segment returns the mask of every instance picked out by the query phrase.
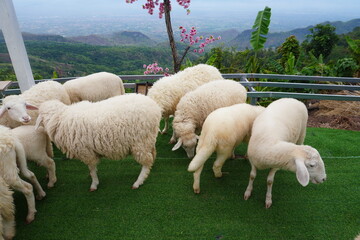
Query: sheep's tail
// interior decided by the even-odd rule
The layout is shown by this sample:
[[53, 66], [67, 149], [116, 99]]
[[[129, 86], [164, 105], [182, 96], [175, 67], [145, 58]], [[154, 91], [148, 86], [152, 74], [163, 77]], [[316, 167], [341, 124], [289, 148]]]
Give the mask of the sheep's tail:
[[46, 152], [48, 156], [48, 157], [53, 158], [54, 158], [53, 149], [53, 147], [50, 139], [47, 133], [46, 136]]
[[204, 164], [214, 151], [214, 147], [210, 146], [206, 146], [208, 147], [201, 148], [198, 150], [195, 156], [190, 163], [188, 167], [188, 171], [191, 172], [193, 172], [197, 170], [202, 166], [204, 165]]

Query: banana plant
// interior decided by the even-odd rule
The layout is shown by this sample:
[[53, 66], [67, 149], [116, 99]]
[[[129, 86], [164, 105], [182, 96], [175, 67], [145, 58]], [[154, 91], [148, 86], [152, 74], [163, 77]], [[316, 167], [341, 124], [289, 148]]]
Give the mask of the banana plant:
[[257, 53], [260, 49], [264, 48], [264, 45], [267, 39], [266, 35], [268, 34], [269, 30], [270, 21], [271, 15], [271, 8], [267, 7], [265, 7], [263, 11], [259, 11], [252, 28], [253, 30], [250, 41], [251, 45], [255, 52], [255, 55], [250, 58], [246, 69], [251, 70], [251, 72], [259, 72], [260, 70], [260, 65], [259, 61], [257, 57]]
[[252, 28], [254, 31], [252, 32], [250, 41], [251, 45], [255, 51], [257, 51], [263, 48], [265, 43], [267, 39], [266, 35], [268, 34], [269, 30], [270, 21], [271, 15], [271, 8], [270, 8], [266, 6], [263, 11], [259, 11], [253, 26]]

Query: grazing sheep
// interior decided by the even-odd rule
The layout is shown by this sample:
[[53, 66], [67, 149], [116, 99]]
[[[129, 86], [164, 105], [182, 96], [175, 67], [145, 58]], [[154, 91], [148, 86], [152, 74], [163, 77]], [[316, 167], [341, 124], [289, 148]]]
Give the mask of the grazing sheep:
[[34, 220], [34, 216], [36, 212], [34, 194], [32, 185], [20, 179], [19, 174], [19, 169], [22, 174], [28, 179], [29, 179], [36, 189], [37, 191], [37, 199], [42, 199], [46, 194], [42, 189], [33, 172], [30, 171], [27, 167], [25, 152], [23, 147], [19, 140], [15, 137], [9, 128], [0, 125], [0, 175], [9, 186], [14, 189], [22, 192], [25, 196], [27, 201], [28, 207], [28, 214], [25, 220], [29, 223]]
[[158, 103], [162, 110], [162, 116], [165, 121], [165, 126], [161, 133], [166, 133], [169, 125], [168, 120], [170, 116], [174, 114], [177, 105], [180, 100], [186, 93], [195, 89], [199, 86], [205, 83], [215, 80], [222, 79], [221, 74], [218, 69], [212, 66], [204, 64], [200, 64], [188, 68], [173, 75], [164, 77], [155, 82], [153, 86], [149, 89], [148, 96]]
[[304, 104], [296, 99], [284, 98], [272, 102], [256, 119], [253, 124], [252, 133], [249, 141], [247, 154], [251, 165], [251, 172], [248, 186], [244, 195], [246, 201], [251, 195], [253, 187], [253, 182], [256, 176], [256, 169], [271, 169], [267, 178], [267, 189], [265, 205], [268, 209], [272, 204], [272, 187], [276, 171], [280, 169], [288, 170], [296, 173], [297, 180], [303, 186], [307, 186], [310, 180], [314, 183], [321, 183], [326, 180], [326, 176], [324, 163], [317, 150], [310, 146], [302, 145], [305, 138], [308, 115], [307, 110]]
[[13, 197], [13, 193], [5, 182], [1, 176], [0, 177], [0, 239], [12, 239], [15, 235], [15, 218], [14, 214], [15, 210]]
[[54, 186], [55, 182], [57, 181], [56, 174], [56, 167], [55, 163], [53, 159], [53, 151], [52, 144], [48, 136], [45, 131], [42, 127], [36, 130], [34, 125], [23, 125], [10, 130], [17, 137], [22, 144], [25, 151], [27, 161], [32, 161], [37, 163], [37, 164], [46, 168], [49, 181], [47, 186], [50, 188]]
[[42, 104], [39, 109], [40, 114], [37, 125], [42, 122], [46, 131], [50, 138], [62, 152], [66, 153], [68, 158], [76, 158], [88, 165], [92, 180], [90, 191], [96, 190], [99, 183], [97, 175], [97, 166], [100, 157], [105, 157], [111, 159], [121, 159], [130, 154], [134, 155], [135, 160], [142, 165], [142, 170], [137, 180], [133, 185], [134, 189], [139, 187], [147, 177], [153, 164], [156, 153], [155, 144], [161, 118], [161, 108], [150, 98], [141, 94], [127, 94], [114, 97], [98, 102], [93, 103], [84, 101], [67, 106], [59, 101], [48, 101]]
[[67, 81], [63, 84], [69, 96], [72, 103], [78, 102], [86, 100], [91, 102], [95, 102], [103, 100], [114, 96], [121, 95], [125, 93], [125, 91], [122, 80], [120, 77], [114, 74], [106, 72], [99, 72], [86, 76]]
[[246, 89], [238, 82], [231, 80], [217, 80], [205, 84], [186, 94], [180, 101], [177, 106], [173, 122], [173, 130], [175, 134], [172, 141], [176, 141], [175, 137], [177, 137], [178, 141], [172, 150], [176, 150], [182, 146], [185, 150], [189, 158], [193, 158], [197, 140], [196, 131], [200, 131], [204, 121], [211, 112], [219, 108], [229, 106], [240, 103], [244, 103], [246, 101], [247, 93]]
[[[37, 84], [33, 86], [19, 95], [14, 95], [6, 96], [3, 100], [3, 105], [0, 109], [0, 124], [12, 128], [14, 128], [23, 124], [27, 124], [34, 125], [36, 121], [38, 114], [37, 107], [43, 102], [49, 100], [56, 99], [61, 101], [66, 104], [70, 104], [70, 98], [62, 84], [54, 81], [49, 80]], [[34, 110], [27, 113], [26, 109], [31, 110]]]
[[259, 106], [254, 106], [244, 103], [240, 104], [236, 104], [232, 106], [220, 108], [210, 113], [204, 122], [196, 151], [196, 154], [189, 166], [187, 171], [194, 172], [194, 179], [193, 188], [195, 193], [200, 193], [200, 177], [205, 161], [216, 151], [217, 156], [213, 166], [214, 175], [218, 178], [222, 176], [221, 168], [227, 159], [232, 156], [234, 148], [245, 140], [246, 142], [250, 138], [252, 125], [255, 118], [266, 108]]

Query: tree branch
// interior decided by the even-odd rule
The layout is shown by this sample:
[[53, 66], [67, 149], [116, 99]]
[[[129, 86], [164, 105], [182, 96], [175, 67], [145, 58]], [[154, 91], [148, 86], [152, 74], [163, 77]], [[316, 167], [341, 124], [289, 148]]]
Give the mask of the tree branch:
[[172, 53], [174, 69], [174, 73], [177, 73], [180, 69], [180, 65], [178, 61], [177, 51], [172, 29], [170, 13], [170, 0], [164, 0], [164, 4], [165, 20], [168, 36], [171, 49]]
[[186, 49], [185, 49], [183, 54], [179, 62], [180, 67], [182, 63], [190, 48], [190, 46], [187, 46]]

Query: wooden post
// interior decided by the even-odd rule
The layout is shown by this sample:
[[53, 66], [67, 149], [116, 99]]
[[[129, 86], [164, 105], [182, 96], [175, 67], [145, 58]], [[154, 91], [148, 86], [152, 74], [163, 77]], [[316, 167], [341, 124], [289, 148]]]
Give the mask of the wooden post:
[[25, 91], [35, 84], [26, 50], [19, 26], [16, 16], [14, 6], [12, 0], [0, 0], [0, 21], [1, 27], [7, 47], [17, 79], [18, 80], [21, 92]]

